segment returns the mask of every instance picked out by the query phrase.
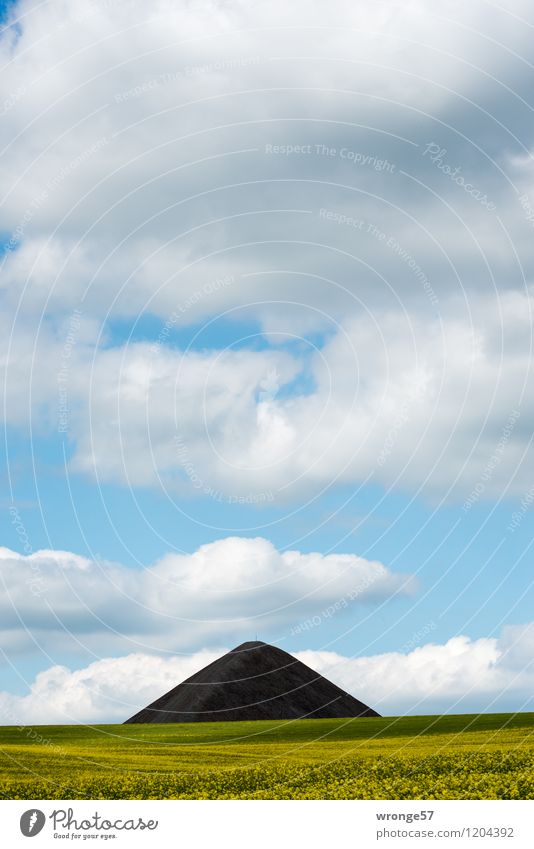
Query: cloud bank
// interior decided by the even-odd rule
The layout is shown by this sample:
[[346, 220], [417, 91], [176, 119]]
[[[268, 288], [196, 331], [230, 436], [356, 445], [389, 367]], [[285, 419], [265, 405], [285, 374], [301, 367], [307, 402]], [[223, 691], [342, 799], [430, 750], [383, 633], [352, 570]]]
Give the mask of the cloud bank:
[[[6, 146], [0, 158], [3, 332], [2, 366], [6, 384], [6, 422], [66, 440], [72, 473], [96, 475], [101, 482], [254, 500], [301, 498], [304, 491], [369, 479], [386, 486], [453, 494], [461, 502], [482, 482], [482, 497], [524, 494], [532, 450], [526, 420], [532, 416], [532, 224], [527, 211], [534, 202], [531, 117], [521, 91], [529, 77], [528, 2], [515, 0], [499, 10], [479, 0], [468, 5], [385, 2], [376, 7], [337, 0], [325, 10], [302, 5], [157, 1], [147, 9], [139, 2], [38, 4], [19, 0], [0, 41]], [[487, 468], [515, 410], [522, 414], [488, 479]], [[81, 312], [66, 370], [65, 347], [74, 310]], [[200, 330], [191, 347], [184, 347], [180, 334], [193, 325]]]
[[[534, 623], [521, 626], [507, 626], [498, 638], [471, 639], [465, 636], [458, 636], [441, 645], [429, 643], [405, 654], [397, 652], [351, 659], [329, 651], [296, 651], [295, 656], [385, 715], [420, 714], [442, 712], [490, 712], [533, 709], [534, 671], [532, 667], [532, 651], [534, 643]], [[122, 722], [137, 710], [223, 654], [226, 649], [215, 651], [201, 651], [186, 657], [165, 658], [139, 653], [124, 657], [99, 660], [80, 670], [72, 671], [63, 666], [54, 666], [38, 675], [26, 695], [17, 696], [4, 692], [0, 694], [0, 719], [3, 724]]]
[[412, 575], [395, 574], [380, 563], [349, 554], [322, 554], [293, 551], [278, 552], [268, 540], [231, 537], [201, 546], [194, 554], [169, 553], [146, 569], [130, 568], [114, 563], [93, 561], [65, 551], [41, 551], [25, 556], [0, 548], [0, 577], [3, 587], [0, 615], [2, 622], [1, 639], [7, 653], [38, 653], [50, 658], [60, 651], [97, 657], [108, 651], [181, 651], [247, 636], [255, 632], [288, 631], [337, 602], [340, 612], [358, 604], [377, 604], [389, 598], [414, 594], [418, 584]]

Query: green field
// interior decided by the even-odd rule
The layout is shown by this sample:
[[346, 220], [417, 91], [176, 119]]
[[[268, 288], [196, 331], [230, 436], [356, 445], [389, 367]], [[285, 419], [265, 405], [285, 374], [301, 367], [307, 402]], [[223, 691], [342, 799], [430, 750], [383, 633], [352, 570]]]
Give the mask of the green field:
[[443, 799], [534, 798], [534, 713], [426, 717], [212, 723], [161, 725], [45, 726], [0, 728], [1, 796], [10, 799], [229, 798], [262, 799]]

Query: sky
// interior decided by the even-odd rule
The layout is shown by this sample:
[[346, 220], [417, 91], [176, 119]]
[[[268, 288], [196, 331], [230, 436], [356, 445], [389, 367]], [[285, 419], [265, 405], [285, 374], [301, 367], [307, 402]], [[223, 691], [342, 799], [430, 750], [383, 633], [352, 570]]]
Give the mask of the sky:
[[232, 646], [257, 637], [291, 652], [384, 715], [532, 710], [534, 634], [532, 568], [534, 161], [534, 10], [526, 0], [455, 2], [279, 2], [140, 0], [19, 0], [0, 4], [0, 116], [0, 358], [3, 388], [0, 535], [0, 724], [121, 721]]

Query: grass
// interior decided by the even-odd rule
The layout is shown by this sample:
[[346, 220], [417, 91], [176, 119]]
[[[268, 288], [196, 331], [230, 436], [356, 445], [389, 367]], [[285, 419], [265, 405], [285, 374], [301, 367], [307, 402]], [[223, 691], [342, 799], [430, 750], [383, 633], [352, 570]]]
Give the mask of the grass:
[[152, 725], [0, 727], [0, 794], [5, 798], [422, 798], [534, 798], [534, 713], [332, 720], [274, 721]]

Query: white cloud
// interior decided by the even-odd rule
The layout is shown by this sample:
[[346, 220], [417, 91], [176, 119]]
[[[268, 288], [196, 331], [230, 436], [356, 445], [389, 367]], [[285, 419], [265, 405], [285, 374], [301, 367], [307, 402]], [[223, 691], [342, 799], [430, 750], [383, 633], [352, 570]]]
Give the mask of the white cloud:
[[[8, 424], [53, 437], [65, 407], [71, 471], [98, 475], [99, 481], [167, 488], [172, 496], [198, 493], [259, 503], [313, 495], [336, 480], [351, 484], [367, 479], [441, 495], [451, 486], [459, 499], [523, 494], [530, 485], [532, 393], [532, 273], [532, 126], [524, 101], [525, 65], [531, 46], [529, 0], [511, 0], [488, 16], [487, 3], [359, 2], [336, 0], [331, 4], [216, 2], [54, 0], [52, 4], [18, 0], [19, 25], [0, 37], [0, 108], [5, 144], [0, 157], [0, 232], [9, 252], [1, 257], [0, 355]], [[164, 647], [148, 602], [174, 626], [174, 644], [210, 639], [210, 623], [176, 624], [199, 600], [157, 593], [174, 571], [193, 584], [195, 556], [165, 558], [151, 569], [159, 579], [146, 591], [142, 573], [52, 552], [22, 564], [14, 553], [4, 559], [12, 593], [38, 643], [68, 644], [79, 625], [90, 648], [100, 653], [108, 638], [97, 617], [128, 635], [120, 651]], [[323, 587], [334, 569], [332, 586], [301, 602], [313, 581], [291, 584], [289, 555], [278, 555], [249, 540], [244, 573], [231, 563], [225, 576], [234, 598], [222, 606], [239, 634], [250, 611], [274, 624], [291, 621], [299, 598], [299, 619], [348, 590], [342, 571], [365, 573], [366, 562], [297, 555], [297, 561]], [[135, 317], [164, 322], [177, 315], [173, 331], [228, 310], [240, 336], [240, 319], [266, 331], [271, 350], [219, 350], [200, 333], [195, 352], [152, 342], [122, 344]], [[443, 158], [497, 204], [493, 215], [422, 153], [430, 141], [447, 149]], [[32, 563], [46, 575], [50, 594], [36, 600], [17, 579]], [[305, 347], [282, 351], [281, 341], [319, 329], [328, 332], [315, 356]], [[490, 642], [442, 647], [448, 659], [492, 651]], [[31, 641], [15, 620], [5, 625], [6, 644], [24, 651]], [[265, 145], [310, 144], [310, 154], [267, 154]], [[213, 614], [217, 570], [203, 566], [209, 576], [207, 618]], [[84, 313], [67, 356], [70, 314], [76, 308]], [[386, 569], [374, 589], [387, 595], [398, 585]], [[245, 575], [271, 588], [266, 594], [240, 583]], [[114, 338], [109, 329], [111, 319], [127, 319]], [[339, 222], [342, 215], [361, 220], [362, 229]], [[68, 630], [54, 625], [48, 599]], [[233, 541], [215, 551], [231, 560]], [[78, 592], [88, 606], [81, 618]], [[320, 217], [322, 207], [339, 218]]]
[[[123, 658], [108, 658], [97, 661], [85, 668], [74, 672], [63, 666], [54, 666], [37, 675], [28, 695], [21, 697], [0, 693], [0, 721], [4, 724], [25, 724], [39, 721], [51, 723], [124, 721], [142, 705], [148, 704], [163, 692], [171, 688], [220, 656], [221, 652], [203, 651], [185, 657], [163, 658], [151, 655], [133, 654]], [[36, 703], [39, 698], [43, 699], [42, 720], [36, 720]], [[132, 681], [136, 682], [135, 688], [136, 692], [132, 692]]]
[[412, 577], [393, 573], [380, 563], [349, 554], [279, 553], [268, 540], [231, 537], [202, 546], [193, 554], [169, 553], [148, 568], [129, 568], [113, 563], [92, 561], [65, 551], [41, 551], [25, 556], [0, 548], [0, 575], [4, 590], [1, 604], [2, 642], [6, 651], [42, 653], [49, 657], [60, 651], [87, 655], [109, 651], [111, 645], [115, 651], [188, 649], [221, 638], [236, 639], [259, 630], [265, 633], [282, 628], [289, 628], [344, 598], [343, 610], [352, 604], [375, 603], [393, 596], [413, 593], [417, 585]]
[[534, 416], [531, 344], [533, 297], [532, 290], [472, 298], [472, 317], [463, 316], [452, 302], [442, 317], [431, 320], [399, 310], [350, 318], [312, 355], [276, 347], [261, 350], [231, 349], [180, 350], [160, 341], [94, 348], [97, 327], [85, 316], [66, 360], [64, 355], [69, 323], [54, 332], [45, 324], [36, 340], [28, 330], [13, 335], [10, 354], [3, 357], [7, 422], [19, 425], [30, 418], [37, 435], [53, 435], [64, 424], [72, 471], [96, 475], [99, 481], [166, 488], [172, 495], [206, 495], [224, 500], [266, 504], [314, 493], [336, 481], [355, 483], [370, 477], [387, 487], [422, 488], [432, 495], [451, 492], [456, 500], [523, 494], [530, 485], [531, 434], [526, 423]]
[[506, 626], [499, 637], [471, 639], [462, 635], [451, 638], [444, 644], [427, 643], [408, 653], [393, 652], [375, 656], [348, 659], [331, 652], [301, 652], [299, 658], [385, 714], [403, 713], [422, 714], [442, 711], [454, 713], [485, 711], [495, 712], [533, 709], [534, 670], [531, 651], [532, 645], [533, 623], [523, 626]]
[[185, 482], [189, 490], [202, 493], [216, 483], [199, 458], [206, 459], [208, 450], [215, 464], [225, 467], [227, 491], [234, 472], [223, 452], [217, 457], [220, 442], [240, 441], [243, 436], [243, 423], [256, 418], [257, 398], [265, 377], [275, 369], [284, 383], [289, 383], [300, 369], [294, 358], [281, 352], [222, 351], [188, 352], [160, 349], [154, 352], [151, 345], [137, 344], [132, 346], [104, 351], [96, 356], [90, 374], [87, 363], [73, 373], [68, 387], [73, 407], [71, 436], [77, 444], [71, 469], [98, 474], [102, 481], [116, 480], [133, 484], [157, 484], [160, 474], [165, 484]]
[[[510, 151], [506, 111], [521, 107], [512, 96], [529, 35], [516, 16], [529, 15], [529, 3], [518, 0], [487, 17], [485, 2], [432, 8], [425, 2], [365, 4], [336, 0], [334, 5], [225, 3], [123, 2], [88, 5], [82, 0], [38, 4], [19, 0], [20, 27], [0, 39], [6, 66], [0, 82], [7, 144], [0, 157], [0, 229], [11, 246], [2, 263], [2, 336], [13, 344], [0, 360], [7, 373], [7, 422], [54, 433], [60, 405], [67, 403], [72, 471], [97, 473], [100, 481], [168, 487], [174, 493], [205, 493], [247, 499], [285, 499], [341, 481], [352, 483], [371, 477], [387, 486], [421, 487], [438, 494], [456, 484], [460, 500], [479, 487], [511, 414], [521, 404], [521, 417], [483, 488], [483, 496], [525, 492], [530, 455], [527, 420], [531, 415], [531, 289], [525, 288], [525, 272], [533, 265], [531, 229], [507, 175], [523, 187], [531, 181], [526, 149], [498, 155], [479, 145], [491, 137], [496, 150]], [[110, 347], [109, 319], [128, 319], [117, 336], [124, 339], [133, 318], [175, 319], [171, 332], [227, 309], [232, 320], [258, 320], [274, 350], [217, 350], [199, 334], [196, 352], [142, 343]], [[496, 217], [421, 153], [432, 139], [447, 149], [446, 159], [499, 203]], [[319, 327], [331, 334], [319, 354], [282, 352], [280, 342]], [[58, 387], [69, 311], [84, 312], [61, 401]], [[267, 154], [265, 144], [310, 144], [310, 155]], [[489, 134], [481, 123], [487, 98], [498, 121]], [[262, 395], [262, 382], [275, 370], [281, 390]], [[343, 148], [376, 165], [358, 165], [339, 153]], [[340, 214], [362, 221], [363, 230], [339, 222]], [[337, 150], [334, 156], [317, 153], [315, 144]], [[376, 161], [390, 161], [394, 171], [377, 169]], [[100, 327], [108, 348], [96, 344]], [[320, 217], [322, 208], [339, 219]]]
[[[423, 238], [422, 225], [431, 222], [433, 263], [439, 267], [437, 253], [472, 256], [476, 246], [433, 197], [371, 168], [356, 168], [343, 159], [312, 155], [309, 159], [264, 154], [265, 143], [310, 143], [352, 148], [369, 157], [388, 157], [414, 174], [424, 167], [418, 145], [445, 134], [448, 119], [466, 136], [460, 159], [466, 170], [472, 158], [473, 103], [482, 105], [489, 92], [498, 99], [498, 81], [514, 90], [519, 56], [529, 52], [529, 29], [505, 11], [488, 16], [482, 0], [460, 7], [452, 1], [435, 10], [422, 0], [400, 3], [394, 0], [373, 5], [337, 0], [326, 8], [303, 3], [177, 3], [173, 1], [93, 4], [73, 0], [42, 4], [19, 0], [20, 32], [15, 40], [8, 30], [0, 44], [4, 67], [0, 90], [6, 146], [0, 158], [0, 180], [5, 192], [0, 210], [0, 231], [19, 248], [8, 255], [3, 274], [10, 301], [30, 312], [70, 310], [84, 300], [85, 309], [101, 317], [108, 314], [134, 316], [143, 308], [164, 318], [202, 284], [230, 271], [237, 284], [197, 303], [185, 320], [264, 298], [266, 279], [239, 275], [283, 268], [286, 272], [268, 279], [271, 300], [290, 300], [303, 289], [290, 270], [320, 272], [371, 300], [381, 288], [373, 272], [356, 263], [346, 267], [332, 250], [320, 251], [315, 243], [337, 244], [343, 232], [343, 247], [359, 259], [366, 259], [367, 247], [354, 247], [354, 233], [320, 222], [317, 212], [325, 203], [383, 226], [407, 241]], [[434, 169], [424, 178], [463, 213], [492, 258], [503, 251], [502, 231], [466, 195]], [[305, 302], [342, 314], [349, 298], [317, 279], [307, 281]], [[448, 262], [445, 270], [431, 274], [434, 284], [444, 290], [458, 283]], [[413, 286], [397, 269], [393, 287], [408, 299]], [[475, 165], [486, 184], [494, 170], [481, 154]], [[528, 14], [529, 2], [518, 0], [506, 7], [514, 15]], [[379, 268], [384, 252], [375, 243], [370, 265]], [[318, 186], [295, 183], [294, 178], [320, 180]], [[310, 214], [279, 213], [284, 209], [301, 209]]]
[[[507, 626], [499, 638], [481, 638], [474, 640], [458, 635], [442, 645], [430, 644], [423, 645], [406, 654], [397, 652], [360, 658], [348, 658], [329, 651], [298, 651], [294, 655], [385, 715], [434, 713], [440, 711], [454, 713], [503, 710], [507, 711], [532, 709], [534, 674], [532, 667], [532, 639], [534, 624], [522, 626]], [[84, 722], [120, 722], [186, 678], [224, 653], [227, 649], [200, 651], [189, 656], [164, 658], [145, 654], [99, 660], [80, 670], [73, 671], [61, 666], [55, 666], [38, 675], [25, 696], [0, 693], [0, 721], [5, 724]]]

